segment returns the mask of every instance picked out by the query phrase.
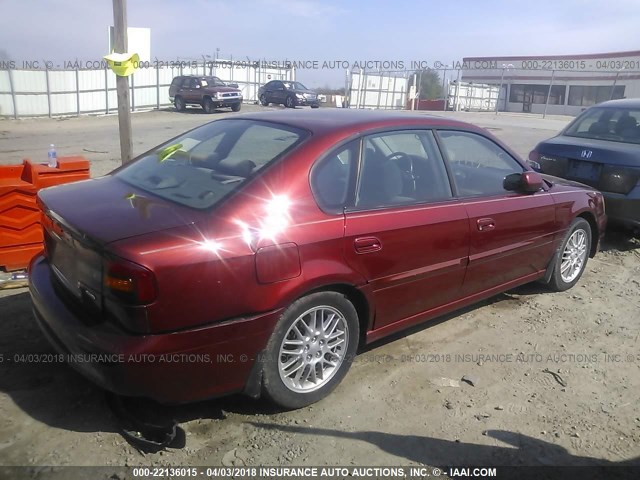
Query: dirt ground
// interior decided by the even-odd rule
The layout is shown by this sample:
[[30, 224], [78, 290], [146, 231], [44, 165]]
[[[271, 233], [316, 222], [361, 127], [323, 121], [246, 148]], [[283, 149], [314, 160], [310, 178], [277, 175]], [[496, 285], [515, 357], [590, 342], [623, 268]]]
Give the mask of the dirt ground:
[[[16, 362], [16, 355], [53, 352], [31, 317], [29, 295], [25, 288], [0, 291], [0, 466], [21, 465], [173, 465], [472, 465], [640, 465], [640, 407], [637, 400], [640, 389], [640, 243], [621, 232], [611, 232], [576, 287], [564, 293], [552, 293], [537, 285], [527, 285], [372, 346], [358, 356], [344, 382], [329, 397], [315, 405], [295, 411], [280, 411], [264, 403], [239, 396], [167, 409], [165, 413], [176, 418], [185, 433], [185, 446], [152, 454], [139, 452], [121, 437], [102, 391], [63, 364]], [[59, 145], [59, 154], [83, 154], [92, 161], [92, 175], [102, 175], [118, 164], [117, 120], [116, 116], [61, 119], [0, 120], [0, 163], [15, 163], [27, 155], [45, 161], [48, 143]], [[565, 125], [569, 118], [457, 113], [452, 115], [489, 128], [523, 155]], [[207, 116], [195, 111], [185, 114], [166, 111], [134, 114], [135, 151], [139, 153], [186, 129], [225, 114]], [[460, 380], [464, 375], [472, 377], [474, 386]]]

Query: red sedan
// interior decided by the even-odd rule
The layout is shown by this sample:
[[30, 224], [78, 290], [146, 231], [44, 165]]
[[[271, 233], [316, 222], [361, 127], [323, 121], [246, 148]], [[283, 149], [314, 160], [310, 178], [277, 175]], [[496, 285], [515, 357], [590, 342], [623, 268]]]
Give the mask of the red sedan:
[[36, 320], [64, 360], [98, 384], [120, 394], [150, 397], [165, 403], [187, 402], [239, 392], [266, 397], [283, 407], [296, 408], [315, 402], [327, 395], [345, 376], [359, 347], [388, 335], [528, 282], [542, 281], [558, 292], [572, 287], [582, 275], [588, 258], [596, 253], [606, 220], [602, 195], [590, 187], [533, 172], [517, 155], [483, 129], [459, 122], [429, 116], [326, 109], [322, 111], [268, 112], [235, 116], [208, 123], [171, 140], [104, 177], [44, 190], [38, 195], [45, 221], [45, 252], [30, 263], [30, 288]]

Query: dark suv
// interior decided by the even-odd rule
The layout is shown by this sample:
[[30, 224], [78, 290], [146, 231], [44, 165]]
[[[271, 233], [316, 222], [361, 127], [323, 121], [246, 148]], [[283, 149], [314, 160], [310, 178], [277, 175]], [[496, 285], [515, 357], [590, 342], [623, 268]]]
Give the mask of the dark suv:
[[233, 86], [227, 84], [217, 77], [213, 76], [177, 76], [173, 80], [169, 89], [169, 94], [170, 100], [174, 103], [176, 110], [183, 111], [188, 104], [202, 106], [206, 113], [212, 113], [215, 109], [223, 107], [230, 107], [233, 112], [240, 111], [243, 99], [242, 92], [237, 88], [237, 85]]

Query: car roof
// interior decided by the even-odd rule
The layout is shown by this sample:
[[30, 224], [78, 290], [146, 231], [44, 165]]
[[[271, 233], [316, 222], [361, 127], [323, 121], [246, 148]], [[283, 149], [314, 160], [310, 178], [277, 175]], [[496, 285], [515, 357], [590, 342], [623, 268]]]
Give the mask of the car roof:
[[593, 106], [595, 107], [618, 108], [640, 108], [640, 98], [630, 98], [628, 99], [623, 99], [611, 100], [600, 103]]
[[195, 78], [199, 79], [208, 78], [214, 78], [212, 77], [218, 78], [220, 78], [215, 75], [182, 75], [174, 77], [174, 80], [178, 78]]
[[481, 130], [480, 128], [467, 123], [436, 116], [419, 113], [411, 113], [403, 111], [364, 110], [333, 108], [324, 109], [272, 111], [240, 114], [231, 118], [281, 123], [296, 127], [305, 129], [317, 134], [329, 134], [335, 132], [353, 132], [392, 127], [455, 127], [475, 131]]

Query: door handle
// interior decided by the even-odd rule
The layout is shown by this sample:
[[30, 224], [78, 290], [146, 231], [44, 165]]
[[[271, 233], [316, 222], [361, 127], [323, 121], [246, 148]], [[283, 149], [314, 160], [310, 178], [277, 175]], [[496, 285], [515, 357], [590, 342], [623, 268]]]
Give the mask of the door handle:
[[480, 232], [489, 231], [495, 229], [495, 221], [491, 218], [482, 218], [477, 220], [477, 227]]
[[374, 252], [382, 249], [382, 245], [379, 239], [375, 237], [361, 237], [354, 240], [354, 247], [356, 252], [361, 254]]

